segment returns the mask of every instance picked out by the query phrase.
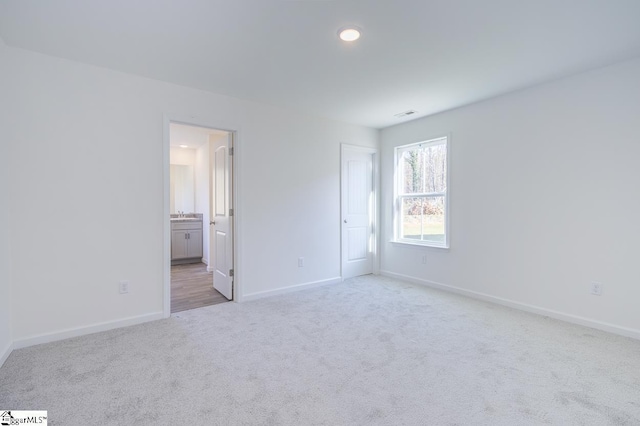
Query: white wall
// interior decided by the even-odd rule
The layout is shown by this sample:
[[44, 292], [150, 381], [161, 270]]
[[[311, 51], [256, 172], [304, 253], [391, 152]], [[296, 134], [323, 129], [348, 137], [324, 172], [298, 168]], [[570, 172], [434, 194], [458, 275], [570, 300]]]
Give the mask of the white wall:
[[[0, 213], [0, 303], [2, 307], [0, 311], [0, 367], [9, 353], [12, 341], [12, 312], [13, 308], [10, 240], [11, 218], [9, 210], [13, 204], [10, 193], [9, 180], [12, 175], [12, 155], [9, 142], [11, 138], [8, 119], [9, 102], [0, 99], [0, 198], [1, 202]], [[4, 43], [0, 38], [0, 93], [6, 93], [8, 82], [6, 72], [8, 65], [8, 57]]]
[[[384, 219], [382, 270], [515, 302], [522, 307], [551, 311], [565, 317], [640, 337], [640, 273], [637, 267], [638, 245], [640, 238], [640, 198], [638, 192], [640, 181], [640, 59], [560, 80], [434, 116], [382, 130], [382, 208]], [[451, 250], [423, 249], [399, 246], [388, 242], [392, 237], [391, 210], [393, 147], [451, 133]], [[602, 282], [603, 294], [599, 297], [590, 294], [591, 281]], [[429, 258], [426, 266], [420, 262], [424, 252]]]
[[[172, 114], [237, 128], [240, 166], [237, 171], [238, 188], [239, 256], [236, 263], [237, 275], [244, 296], [338, 277], [340, 269], [339, 246], [339, 143], [375, 146], [378, 142], [378, 131], [327, 120], [55, 58], [8, 47], [7, 100], [12, 105], [7, 118], [16, 167], [13, 174], [12, 229], [20, 229], [20, 237], [11, 242], [13, 268], [22, 272], [14, 276], [13, 306], [30, 306], [13, 312], [13, 336], [17, 344], [33, 343], [38, 336], [129, 319], [133, 321], [155, 318], [163, 312], [163, 234], [165, 230], [163, 179], [163, 114]], [[117, 283], [122, 279], [131, 280], [130, 294], [119, 295]], [[306, 256], [306, 268], [297, 268], [297, 256]]]
[[210, 176], [209, 172], [210, 160], [209, 155], [210, 151], [208, 141], [195, 150], [195, 212], [203, 214], [203, 255], [202, 259], [204, 263], [209, 264], [209, 255], [210, 237], [209, 233], [210, 201]]

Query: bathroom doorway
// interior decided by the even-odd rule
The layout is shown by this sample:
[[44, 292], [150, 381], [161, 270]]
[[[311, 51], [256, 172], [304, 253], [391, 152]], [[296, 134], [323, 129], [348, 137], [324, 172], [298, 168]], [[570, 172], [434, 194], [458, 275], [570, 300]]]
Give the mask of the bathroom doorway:
[[[170, 256], [169, 304], [171, 313], [223, 303], [233, 299], [233, 247], [232, 186], [233, 169], [232, 153], [234, 132], [216, 129], [199, 125], [170, 121], [168, 126], [169, 136], [169, 232]], [[165, 316], [167, 316], [167, 298], [165, 293]]]

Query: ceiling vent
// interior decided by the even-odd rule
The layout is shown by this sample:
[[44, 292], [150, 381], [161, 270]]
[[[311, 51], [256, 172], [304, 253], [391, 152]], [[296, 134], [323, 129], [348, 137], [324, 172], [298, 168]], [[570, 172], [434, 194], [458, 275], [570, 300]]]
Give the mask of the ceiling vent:
[[416, 113], [416, 111], [414, 110], [408, 110], [403, 112], [395, 114], [394, 115], [395, 117], [400, 118], [412, 115]]

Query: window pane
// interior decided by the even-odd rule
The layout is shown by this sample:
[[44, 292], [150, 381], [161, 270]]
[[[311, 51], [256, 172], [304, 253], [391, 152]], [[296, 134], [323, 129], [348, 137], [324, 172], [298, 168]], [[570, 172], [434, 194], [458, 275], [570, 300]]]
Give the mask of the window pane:
[[422, 198], [404, 198], [402, 201], [401, 234], [401, 238], [406, 238], [420, 240], [422, 232], [422, 218], [423, 202]]
[[422, 206], [422, 239], [430, 242], [445, 243], [445, 223], [444, 216], [445, 210], [444, 197], [429, 197], [424, 199]]
[[446, 144], [439, 144], [425, 148], [422, 155], [424, 171], [423, 175], [425, 180], [424, 184], [425, 192], [428, 193], [440, 193], [446, 191]]
[[448, 247], [448, 239], [446, 233], [446, 225], [449, 221], [446, 216], [448, 171], [447, 166], [447, 151], [448, 141], [446, 137], [440, 137], [416, 144], [401, 146], [396, 147], [397, 161], [395, 176], [397, 184], [396, 202], [394, 212], [394, 219], [397, 223], [394, 238], [409, 243], [413, 242], [427, 246]]
[[446, 144], [442, 144], [427, 146], [419, 145], [409, 150], [404, 151], [401, 158], [403, 172], [401, 178], [402, 179], [401, 186], [402, 194], [439, 193], [446, 191], [447, 172], [446, 169]]
[[424, 170], [423, 165], [423, 153], [420, 148], [416, 148], [404, 152], [402, 156], [402, 164], [404, 173], [402, 177], [402, 183], [401, 187], [404, 194], [422, 193], [423, 189], [424, 179], [423, 174]]

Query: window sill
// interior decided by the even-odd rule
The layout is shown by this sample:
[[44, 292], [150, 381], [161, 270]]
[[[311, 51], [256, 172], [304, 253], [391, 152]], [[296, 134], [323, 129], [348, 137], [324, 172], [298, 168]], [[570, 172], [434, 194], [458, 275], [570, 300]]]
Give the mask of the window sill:
[[449, 246], [432, 244], [426, 243], [414, 242], [391, 240], [390, 243], [394, 245], [403, 246], [426, 248], [433, 249], [437, 249], [447, 251], [451, 248]]

